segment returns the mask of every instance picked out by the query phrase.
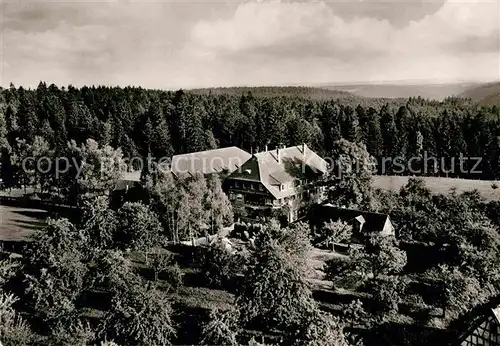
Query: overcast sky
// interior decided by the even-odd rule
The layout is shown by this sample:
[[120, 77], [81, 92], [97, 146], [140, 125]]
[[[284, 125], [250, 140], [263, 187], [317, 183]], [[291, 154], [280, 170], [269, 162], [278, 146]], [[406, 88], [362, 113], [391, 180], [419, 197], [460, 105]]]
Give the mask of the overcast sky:
[[269, 85], [416, 80], [450, 81], [461, 80], [500, 80], [500, 0], [392, 1], [364, 0], [312, 2], [282, 1], [199, 1], [194, 2], [168, 1], [51, 1], [1, 0], [1, 85], [36, 86], [41, 79], [54, 84], [80, 86], [84, 84], [131, 85], [160, 88], [180, 88], [239, 85]]

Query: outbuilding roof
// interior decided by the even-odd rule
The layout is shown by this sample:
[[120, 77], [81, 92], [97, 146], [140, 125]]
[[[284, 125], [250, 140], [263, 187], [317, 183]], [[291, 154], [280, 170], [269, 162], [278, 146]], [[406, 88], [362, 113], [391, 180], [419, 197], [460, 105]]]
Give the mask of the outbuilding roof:
[[317, 223], [322, 223], [332, 221], [339, 221], [350, 222], [355, 220], [363, 225], [363, 233], [367, 234], [374, 233], [381, 233], [383, 232], [387, 222], [391, 222], [389, 215], [385, 214], [370, 212], [360, 210], [343, 208], [335, 206], [331, 204], [316, 204], [310, 208], [310, 214], [309, 219]]

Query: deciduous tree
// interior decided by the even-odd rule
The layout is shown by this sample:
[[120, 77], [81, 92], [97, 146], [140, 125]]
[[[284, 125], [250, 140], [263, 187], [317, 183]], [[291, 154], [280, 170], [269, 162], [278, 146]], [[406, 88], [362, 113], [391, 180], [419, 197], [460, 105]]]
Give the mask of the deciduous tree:
[[113, 296], [111, 303], [111, 307], [106, 316], [100, 328], [99, 335], [116, 341], [122, 344], [143, 346], [154, 345], [163, 346], [172, 344], [172, 339], [175, 335], [176, 331], [172, 316], [173, 312], [170, 303], [163, 292], [141, 286], [131, 286]]
[[161, 225], [155, 213], [142, 203], [133, 203], [127, 202], [118, 210], [117, 215], [118, 222], [116, 240], [117, 238], [117, 244], [123, 249], [129, 248], [148, 252], [153, 246], [161, 245]]
[[328, 195], [331, 202], [346, 207], [369, 208], [371, 203], [372, 195], [372, 187], [371, 183], [372, 177], [375, 167], [375, 159], [369, 155], [364, 146], [355, 144], [342, 139], [334, 143], [330, 156], [334, 160], [333, 167], [330, 168], [327, 184], [329, 187]]

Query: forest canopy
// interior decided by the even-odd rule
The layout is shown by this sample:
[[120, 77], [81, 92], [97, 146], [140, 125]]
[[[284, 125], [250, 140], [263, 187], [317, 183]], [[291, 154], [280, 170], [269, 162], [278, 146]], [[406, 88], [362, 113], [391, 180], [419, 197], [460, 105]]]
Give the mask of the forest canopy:
[[[322, 156], [332, 155], [333, 143], [340, 139], [365, 144], [368, 152], [379, 161], [379, 174], [422, 175], [436, 175], [480, 179], [495, 179], [499, 177], [500, 140], [500, 111], [496, 106], [490, 107], [479, 106], [466, 99], [449, 98], [441, 102], [416, 98], [391, 100], [350, 97], [344, 93], [321, 94], [317, 98], [309, 88], [302, 94], [302, 88], [258, 88], [234, 89], [179, 91], [148, 90], [134, 87], [59, 87], [41, 82], [35, 90], [12, 86], [0, 90], [0, 133], [4, 182], [14, 179], [15, 165], [14, 158], [22, 154], [23, 145], [32, 145], [37, 135], [54, 155], [64, 154], [71, 140], [78, 146], [91, 138], [100, 145], [120, 148], [124, 157], [148, 156], [160, 157], [221, 147], [237, 146], [249, 152], [285, 145], [297, 145], [305, 143]], [[472, 160], [465, 164], [465, 169], [458, 170], [460, 154], [464, 157], [477, 157], [482, 159], [474, 174], [470, 173]], [[380, 160], [389, 157], [412, 163], [402, 169], [389, 165], [381, 169]], [[426, 161], [425, 157], [438, 157], [438, 162]], [[330, 99], [326, 95], [337, 96]]]

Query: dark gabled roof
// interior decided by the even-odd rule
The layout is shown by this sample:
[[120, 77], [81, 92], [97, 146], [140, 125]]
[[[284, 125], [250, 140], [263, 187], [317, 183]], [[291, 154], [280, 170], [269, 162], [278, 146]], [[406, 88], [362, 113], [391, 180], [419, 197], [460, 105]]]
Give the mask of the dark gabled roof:
[[[283, 190], [279, 189], [282, 184], [288, 184], [298, 179], [304, 179], [326, 173], [327, 169], [327, 162], [304, 144], [304, 145], [290, 147], [277, 149], [261, 152], [255, 154], [237, 170], [230, 175], [230, 178], [247, 180], [261, 182], [272, 195], [277, 199], [287, 197], [296, 194], [296, 189], [292, 186]], [[280, 159], [278, 160], [278, 149]]]
[[188, 177], [200, 173], [204, 175], [216, 173], [233, 172], [250, 158], [251, 154], [237, 147], [233, 146], [234, 147], [229, 147], [185, 154], [172, 156], [171, 169], [172, 173], [178, 177]]
[[245, 162], [241, 167], [230, 174], [230, 178], [240, 179], [250, 181], [260, 182], [261, 180], [260, 169], [258, 159], [253, 155], [250, 159]]
[[310, 221], [318, 223], [322, 223], [330, 221], [336, 221], [340, 220], [346, 222], [357, 220], [362, 222], [364, 218], [363, 233], [378, 233], [382, 232], [386, 223], [389, 218], [387, 214], [376, 213], [352, 209], [342, 208], [329, 204], [316, 204], [310, 208]]
[[484, 322], [488, 317], [493, 316], [498, 324], [500, 325], [500, 296], [492, 297], [488, 302], [479, 305], [468, 311], [453, 322], [448, 328], [451, 332], [452, 335], [456, 336], [456, 340], [451, 340], [450, 345], [460, 345], [467, 337], [470, 334]]

